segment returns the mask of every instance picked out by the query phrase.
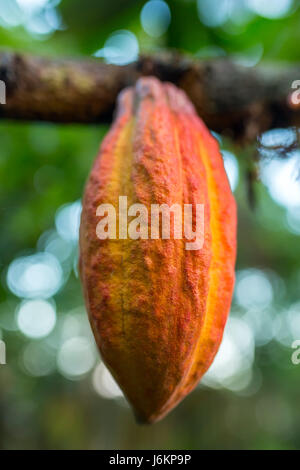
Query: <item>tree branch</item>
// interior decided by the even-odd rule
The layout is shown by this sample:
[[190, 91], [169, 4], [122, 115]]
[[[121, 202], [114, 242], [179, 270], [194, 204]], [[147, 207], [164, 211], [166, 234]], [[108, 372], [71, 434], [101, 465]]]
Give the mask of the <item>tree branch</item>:
[[288, 98], [292, 91], [291, 86], [293, 81], [300, 78], [300, 66], [280, 68], [246, 68], [225, 60], [197, 61], [173, 53], [154, 56], [143, 56], [135, 63], [125, 66], [108, 65], [96, 60], [66, 60], [48, 59], [7, 52], [0, 52], [0, 80], [5, 81], [7, 92], [7, 100], [5, 105], [0, 105], [0, 118], [20, 120], [47, 121], [61, 123], [85, 123], [110, 122], [117, 95], [121, 89], [134, 83], [142, 75], [154, 75], [162, 80], [169, 80], [184, 89], [209, 127], [218, 132], [226, 133], [235, 138], [252, 140], [262, 131], [276, 127], [300, 126], [300, 105], [292, 107]]

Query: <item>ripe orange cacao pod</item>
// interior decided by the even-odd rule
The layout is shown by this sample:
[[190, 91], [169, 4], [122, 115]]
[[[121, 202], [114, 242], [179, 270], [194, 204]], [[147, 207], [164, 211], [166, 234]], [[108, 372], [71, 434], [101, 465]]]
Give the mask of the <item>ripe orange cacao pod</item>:
[[[150, 423], [159, 420], [192, 390], [209, 367], [219, 347], [230, 307], [234, 281], [234, 268], [236, 249], [236, 208], [217, 143], [195, 111], [185, 93], [169, 83], [161, 83], [156, 78], [148, 77], [139, 80], [134, 88], [125, 89], [119, 96], [117, 114], [111, 129], [104, 140], [90, 175], [84, 195], [80, 234], [80, 270], [89, 317], [96, 341], [103, 359], [141, 421]], [[120, 229], [123, 213], [118, 211], [120, 196], [126, 196], [128, 208], [137, 203], [148, 209], [155, 204], [200, 206], [204, 208], [203, 215], [202, 245], [200, 249], [187, 249], [185, 234], [181, 239], [174, 236], [169, 238], [145, 236], [129, 237], [126, 231]], [[96, 229], [101, 219], [97, 208], [103, 204], [109, 204], [116, 208], [116, 225], [112, 231], [117, 236], [100, 239]], [[193, 211], [191, 224], [195, 227], [196, 219]], [[175, 234], [175, 217], [171, 221]]]

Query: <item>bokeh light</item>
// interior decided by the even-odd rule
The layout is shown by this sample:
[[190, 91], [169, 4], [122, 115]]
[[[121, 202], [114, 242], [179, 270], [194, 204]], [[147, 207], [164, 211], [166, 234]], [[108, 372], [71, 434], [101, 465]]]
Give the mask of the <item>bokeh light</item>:
[[271, 0], [273, 1], [265, 0], [247, 0], [247, 4], [250, 9], [255, 13], [263, 17], [271, 19], [275, 19], [280, 18], [288, 14], [293, 4], [293, 0]]
[[12, 0], [8, 2], [7, 0], [0, 0], [0, 24], [2, 24], [6, 27], [14, 27], [19, 25], [22, 21], [23, 17], [22, 12], [19, 6], [16, 2], [15, 0]]
[[41, 338], [47, 336], [54, 328], [56, 321], [56, 311], [54, 303], [44, 300], [29, 300], [27, 301], [23, 301], [20, 305], [17, 312], [17, 323], [20, 330], [23, 334], [30, 338]]
[[277, 341], [281, 344], [287, 347], [291, 347], [293, 341], [299, 339], [300, 339], [300, 302], [296, 302], [286, 308], [281, 309], [278, 313], [276, 317], [274, 326], [275, 332], [274, 336]]
[[117, 384], [108, 370], [103, 363], [99, 363], [94, 370], [93, 374], [92, 379], [93, 386], [95, 390], [100, 396], [104, 398], [111, 399], [119, 398], [123, 396], [123, 394], [121, 390]]
[[289, 207], [291, 208], [287, 208], [286, 215], [286, 220], [289, 231], [297, 235], [300, 235], [300, 207]]
[[45, 245], [45, 252], [49, 253], [53, 255], [61, 262], [63, 262], [70, 258], [72, 254], [72, 245], [65, 240], [63, 239], [55, 233], [50, 237], [49, 237]]
[[236, 278], [235, 294], [235, 298], [239, 305], [240, 305], [246, 309], [251, 308], [265, 308], [269, 306], [273, 299], [273, 287], [268, 277], [263, 271], [256, 269], [246, 269], [238, 271]]
[[288, 321], [292, 337], [294, 340], [299, 339], [300, 339], [300, 302], [296, 302], [290, 306], [287, 313], [288, 317]]
[[94, 343], [93, 335], [91, 329], [89, 322], [87, 313], [84, 307], [79, 307], [66, 313], [62, 321], [61, 330], [61, 341], [64, 342], [73, 337], [82, 336], [87, 338], [92, 343]]
[[209, 27], [219, 27], [224, 25], [228, 22], [230, 22], [236, 26], [245, 24], [251, 19], [252, 13], [247, 4], [246, 0], [197, 0], [198, 13], [200, 21], [205, 25]]
[[276, 322], [272, 313], [269, 309], [260, 309], [250, 308], [245, 314], [242, 318], [250, 327], [255, 337], [255, 344], [258, 346], [263, 346], [271, 342], [276, 334], [277, 327]]
[[30, 342], [25, 348], [23, 352], [22, 358], [22, 362], [26, 372], [31, 375], [35, 377], [41, 377], [46, 376], [52, 373], [56, 370], [56, 365], [55, 356], [51, 350], [44, 343], [38, 342]]
[[260, 42], [249, 48], [243, 50], [242, 52], [238, 53], [232, 55], [232, 60], [233, 58], [234, 62], [244, 67], [253, 67], [257, 65], [263, 57], [264, 47]]
[[299, 176], [300, 162], [300, 151], [295, 151], [292, 156], [288, 157], [285, 159], [274, 159], [270, 161], [262, 161], [260, 166], [261, 168], [261, 179], [267, 187], [272, 198], [280, 205], [291, 210], [294, 208], [299, 208], [300, 204], [300, 186], [298, 176]]
[[80, 200], [70, 204], [63, 205], [57, 212], [55, 219], [55, 224], [58, 233], [64, 240], [78, 242], [79, 234], [80, 218], [82, 209]]
[[108, 63], [119, 65], [125, 65], [137, 60], [139, 52], [139, 46], [138, 41], [136, 37], [131, 31], [125, 30], [121, 30], [115, 32], [109, 36], [105, 43], [103, 48], [98, 50], [94, 54], [95, 57], [102, 57]]
[[96, 359], [95, 348], [91, 341], [85, 337], [73, 337], [73, 338], [66, 340], [62, 345], [58, 353], [57, 360], [58, 369], [66, 378], [75, 380], [81, 378], [87, 374], [93, 367]]
[[165, 1], [161, 0], [149, 0], [143, 7], [141, 13], [141, 23], [143, 27], [147, 34], [154, 37], [158, 37], [165, 33], [167, 30], [171, 20], [171, 14], [170, 9], [168, 5]]
[[46, 6], [49, 2], [49, 0], [17, 0], [17, 2], [22, 9], [30, 11], [35, 11], [41, 9], [41, 8]]
[[222, 0], [198, 0], [197, 2], [199, 17], [202, 22], [206, 25], [211, 27], [215, 27], [220, 26], [225, 23], [228, 19], [231, 12], [231, 2], [226, 1]]
[[61, 267], [56, 257], [49, 253], [37, 253], [37, 254], [15, 259], [9, 266], [7, 276], [7, 283], [10, 290], [18, 297], [31, 298], [49, 298], [56, 294], [62, 285], [63, 281], [63, 275]]
[[61, 20], [55, 11], [56, 10], [50, 9], [52, 10], [47, 10], [43, 12], [35, 14], [28, 18], [25, 24], [27, 30], [31, 33], [37, 35], [48, 35], [52, 33], [56, 30], [60, 29], [61, 25]]
[[222, 150], [222, 153], [224, 161], [224, 166], [229, 180], [230, 186], [233, 192], [236, 188], [238, 183], [239, 175], [239, 169], [237, 160], [234, 154], [231, 152], [227, 150]]
[[294, 128], [276, 128], [267, 131], [262, 134], [259, 139], [259, 143], [261, 144], [260, 153], [261, 151], [262, 156], [272, 158], [277, 156], [276, 149], [281, 147], [283, 148], [287, 148], [295, 141], [296, 135]]
[[244, 320], [234, 317], [230, 317], [227, 323], [221, 345], [212, 365], [204, 377], [202, 383], [213, 388], [227, 388], [233, 391], [239, 391], [244, 389], [250, 384], [252, 377], [252, 369], [254, 361], [254, 337], [252, 331]]

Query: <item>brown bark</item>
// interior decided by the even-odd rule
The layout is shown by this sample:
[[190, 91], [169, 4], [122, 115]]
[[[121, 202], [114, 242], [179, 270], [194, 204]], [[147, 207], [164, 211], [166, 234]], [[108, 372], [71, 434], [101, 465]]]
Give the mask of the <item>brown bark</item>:
[[117, 95], [121, 89], [134, 83], [138, 77], [145, 75], [153, 75], [163, 80], [171, 81], [185, 90], [196, 107], [200, 115], [211, 129], [228, 134], [235, 138], [251, 140], [262, 131], [276, 127], [300, 126], [300, 106], [292, 108], [288, 99], [293, 81], [300, 78], [300, 67], [246, 68], [225, 60], [198, 61], [184, 57], [178, 54], [161, 54], [157, 56], [143, 56], [136, 62], [126, 66], [118, 66], [105, 64], [97, 60], [66, 60], [34, 57], [10, 52], [0, 52], [0, 79], [5, 82], [7, 91], [6, 104], [0, 106], [0, 118], [20, 120], [45, 121], [60, 123], [85, 123], [110, 122]]

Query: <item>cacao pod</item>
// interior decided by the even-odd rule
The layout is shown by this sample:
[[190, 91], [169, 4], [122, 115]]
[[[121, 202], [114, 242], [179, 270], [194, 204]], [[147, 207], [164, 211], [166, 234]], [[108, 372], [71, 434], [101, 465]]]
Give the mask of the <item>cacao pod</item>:
[[[195, 111], [185, 93], [169, 83], [162, 83], [152, 76], [139, 80], [134, 88], [125, 89], [119, 96], [117, 114], [111, 129], [104, 140], [90, 175], [84, 195], [80, 234], [80, 269], [87, 309], [96, 341], [104, 361], [126, 396], [140, 421], [151, 423], [160, 419], [192, 390], [209, 367], [219, 347], [230, 307], [234, 281], [234, 268], [236, 248], [236, 208], [217, 143]], [[152, 204], [181, 205], [188, 204], [195, 208], [197, 204], [204, 206], [203, 243], [201, 249], [186, 249], [186, 239], [157, 237], [143, 236], [130, 238], [120, 228], [122, 213], [117, 214], [114, 230], [117, 236], [100, 240], [96, 232], [99, 216], [97, 209], [101, 204], [110, 204], [118, 209], [120, 196], [127, 196], [128, 206], [138, 203], [149, 209]], [[191, 222], [195, 226], [195, 213]]]

